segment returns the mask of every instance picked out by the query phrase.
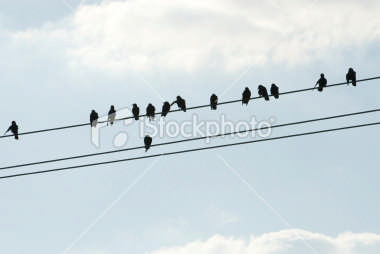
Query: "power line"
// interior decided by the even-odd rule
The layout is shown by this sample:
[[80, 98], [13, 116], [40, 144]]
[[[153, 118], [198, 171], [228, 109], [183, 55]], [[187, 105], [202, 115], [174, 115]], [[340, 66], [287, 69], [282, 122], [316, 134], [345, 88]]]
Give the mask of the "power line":
[[142, 156], [123, 159], [108, 161], [93, 163], [67, 167], [57, 168], [48, 170], [44, 170], [24, 173], [1, 176], [0, 179], [12, 178], [31, 175], [44, 174], [48, 173], [68, 170], [80, 168], [96, 166], [123, 162], [137, 160], [145, 159], [164, 156], [200, 151], [228, 147], [261, 142], [277, 140], [296, 137], [303, 136], [318, 134], [323, 133], [332, 132], [350, 129], [371, 126], [379, 125], [380, 122], [375, 122], [366, 124], [347, 126], [338, 128], [328, 129], [310, 132], [301, 133], [277, 137], [258, 140], [254, 140], [242, 142], [233, 143], [221, 145], [197, 148], [193, 149], [183, 150], [172, 152], [161, 153], [152, 155]]
[[[337, 115], [326, 117], [319, 118], [300, 121], [281, 124], [266, 127], [256, 128], [252, 128], [250, 129], [237, 131], [218, 134], [200, 137], [186, 139], [155, 144], [152, 144], [151, 147], [157, 146], [161, 146], [192, 141], [200, 140], [225, 136], [233, 135], [243, 133], [252, 132], [262, 130], [277, 128], [308, 123], [321, 121], [347, 117], [357, 115], [373, 113], [380, 111], [379, 107], [378, 109], [375, 109], [357, 112]], [[134, 147], [116, 150], [80, 155], [67, 157], [48, 160], [28, 163], [21, 164], [3, 167], [0, 167], [0, 171], [3, 170], [43, 164], [56, 162], [89, 157], [102, 155], [122, 152], [141, 149], [145, 149], [145, 146], [138, 146]]]
[[[21, 135], [27, 135], [39, 133], [46, 132], [61, 130], [65, 129], [81, 127], [86, 126], [90, 126], [90, 123], [82, 123], [80, 124], [76, 124], [58, 127], [53, 128], [43, 129], [32, 131], [27, 132], [19, 133], [19, 137]], [[305, 88], [307, 89], [303, 89], [293, 90], [285, 92], [279, 93], [279, 95], [284, 95], [296, 93], [310, 91], [315, 89], [313, 88]], [[209, 107], [210, 105], [211, 104], [206, 104], [204, 105], [195, 106], [191, 107], [188, 107], [187, 110], [191, 110]], [[377, 77], [373, 77], [364, 79], [357, 80], [357, 83], [362, 82], [378, 79], [380, 79], [380, 76], [375, 76]], [[222, 102], [221, 102], [216, 105], [221, 105], [234, 103], [241, 102], [241, 99], [237, 100], [234, 100]], [[328, 87], [332, 87], [345, 85], [348, 83], [346, 82], [340, 82], [342, 83], [337, 83], [329, 85], [326, 86]], [[118, 118], [120, 119], [115, 119], [115, 122], [135, 118], [132, 116], [128, 116], [130, 117]], [[12, 137], [14, 136], [10, 134], [8, 135], [0, 136], [0, 140], [2, 138]], [[256, 96], [258, 97], [254, 97], [250, 98], [250, 100], [254, 100], [262, 98], [261, 96]], [[173, 110], [168, 111], [170, 112], [177, 112], [182, 110], [180, 109], [177, 109]], [[145, 117], [146, 115], [147, 114], [143, 114], [138, 117]], [[97, 123], [105, 123], [108, 121], [100, 121]], [[163, 112], [158, 112], [154, 115], [159, 115]], [[351, 83], [353, 82], [348, 82]]]

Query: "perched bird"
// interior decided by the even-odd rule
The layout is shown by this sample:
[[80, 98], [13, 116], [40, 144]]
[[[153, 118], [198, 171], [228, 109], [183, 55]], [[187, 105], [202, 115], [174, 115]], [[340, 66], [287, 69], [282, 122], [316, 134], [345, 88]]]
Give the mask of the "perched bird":
[[149, 119], [149, 120], [153, 120], [155, 117], [155, 107], [151, 104], [149, 104], [146, 109], [146, 114]]
[[218, 97], [214, 94], [212, 94], [210, 98], [210, 104], [211, 110], [216, 110], [217, 108], [218, 101]]
[[161, 116], [166, 117], [166, 116], [170, 110], [171, 105], [170, 104], [168, 101], [165, 101], [162, 108]]
[[258, 88], [258, 92], [259, 96], [260, 96], [264, 97], [266, 101], [269, 101], [269, 97], [266, 87], [262, 86], [264, 85], [259, 85]]
[[278, 99], [279, 97], [279, 87], [274, 84], [272, 84], [271, 87], [270, 92], [271, 90], [271, 95], [275, 97], [274, 98]]
[[138, 119], [139, 121], [140, 109], [137, 105], [138, 104], [133, 104], [132, 111], [133, 116], [137, 122]]
[[139, 120], [139, 114], [140, 110], [138, 106], [136, 105], [138, 104], [133, 104], [132, 112], [135, 120]]
[[94, 110], [92, 110], [90, 116], [90, 122], [92, 127], [96, 127], [98, 120], [99, 117], [97, 112]]
[[186, 102], [181, 96], [177, 96], [176, 102], [175, 100], [171, 105], [172, 105], [176, 103], [177, 105], [182, 111], [186, 112]]
[[108, 120], [107, 124], [108, 126], [108, 121], [112, 126], [114, 122], [116, 117], [116, 111], [113, 105], [112, 104], [108, 113]]
[[147, 152], [151, 146], [152, 142], [152, 138], [148, 135], [146, 135], [144, 139], [145, 148], [145, 152]]
[[320, 78], [316, 83], [316, 84], [314, 88], [318, 85], [318, 91], [322, 92], [324, 87], [328, 86], [327, 85], [327, 82], [326, 77], [325, 79], [323, 72], [321, 75], [320, 73]]
[[10, 131], [12, 132], [15, 137], [16, 140], [20, 139], [18, 137], [18, 126], [15, 121], [12, 121], [11, 125], [4, 134], [5, 134]]
[[348, 73], [346, 75], [347, 84], [349, 84], [349, 81], [352, 81], [352, 85], [355, 86], [356, 86], [356, 72], [352, 69], [354, 68], [349, 68]]
[[248, 103], [251, 97], [251, 92], [249, 88], [247, 86], [242, 94], [242, 104], [244, 104], [248, 105]]

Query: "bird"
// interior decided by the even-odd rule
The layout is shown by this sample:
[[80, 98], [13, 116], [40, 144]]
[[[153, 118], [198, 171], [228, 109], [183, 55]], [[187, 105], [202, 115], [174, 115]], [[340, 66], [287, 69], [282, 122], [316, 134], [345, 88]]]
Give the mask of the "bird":
[[171, 105], [170, 104], [168, 101], [165, 101], [162, 108], [161, 116], [166, 117], [168, 113], [170, 110]]
[[145, 148], [145, 152], [147, 152], [151, 146], [152, 142], [152, 138], [148, 135], [146, 135], [144, 139]]
[[354, 68], [349, 68], [348, 73], [346, 75], [346, 80], [348, 85], [350, 80], [351, 82], [352, 80], [352, 85], [355, 86], [356, 86], [356, 72], [352, 69]]
[[279, 87], [277, 86], [273, 83], [271, 86], [270, 92], [271, 90], [271, 95], [275, 97], [274, 98], [278, 99], [279, 97]]
[[139, 120], [139, 114], [140, 110], [138, 106], [136, 105], [138, 104], [133, 104], [132, 111], [133, 115], [135, 120]]
[[269, 97], [266, 87], [262, 86], [264, 85], [259, 85], [258, 88], [258, 92], [259, 96], [260, 96], [264, 97], [266, 101], [269, 101]]
[[18, 134], [18, 126], [15, 121], [12, 121], [11, 125], [4, 134], [4, 136], [7, 132], [11, 131], [13, 134], [16, 140], [18, 140], [19, 139]]
[[318, 85], [319, 85], [318, 87], [318, 91], [321, 92], [323, 91], [323, 88], [327, 86], [327, 81], [323, 73], [320, 74], [320, 78], [316, 83], [314, 88]]
[[179, 108], [183, 111], [186, 112], [186, 102], [181, 96], [177, 96], [176, 101], [174, 101], [171, 105], [175, 104], [176, 103]]
[[111, 105], [110, 109], [108, 113], [108, 120], [107, 124], [108, 126], [108, 121], [112, 126], [114, 122], [116, 117], [116, 111], [114, 107], [114, 105]]
[[94, 110], [92, 110], [90, 116], [90, 122], [92, 127], [96, 127], [98, 120], [99, 117], [97, 112]]
[[249, 88], [247, 86], [242, 94], [242, 104], [244, 104], [248, 105], [249, 99], [250, 101], [251, 93], [251, 92]]
[[150, 119], [148, 120], [153, 120], [155, 116], [155, 107], [150, 103], [149, 103], [146, 109], [146, 116]]
[[217, 108], [218, 101], [218, 97], [214, 94], [212, 94], [210, 98], [210, 104], [211, 110], [216, 110]]

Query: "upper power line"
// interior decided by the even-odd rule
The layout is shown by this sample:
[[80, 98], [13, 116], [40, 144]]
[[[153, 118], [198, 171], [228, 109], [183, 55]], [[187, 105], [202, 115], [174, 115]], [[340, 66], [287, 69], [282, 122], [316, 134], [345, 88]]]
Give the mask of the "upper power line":
[[49, 173], [62, 171], [95, 166], [125, 162], [129, 161], [146, 159], [150, 158], [166, 156], [192, 152], [223, 148], [227, 147], [236, 146], [247, 144], [255, 143], [285, 139], [303, 136], [319, 134], [322, 133], [333, 132], [350, 129], [372, 126], [379, 125], [380, 122], [373, 122], [364, 124], [341, 127], [337, 128], [320, 130], [319, 131], [305, 132], [296, 134], [281, 136], [270, 138], [240, 142], [231, 143], [227, 144], [212, 146], [202, 147], [191, 149], [181, 150], [172, 152], [168, 152], [150, 155], [144, 156], [134, 157], [116, 160], [107, 161], [94, 163], [84, 164], [74, 166], [64, 167], [46, 170], [37, 171], [6, 175], [0, 177], [0, 179], [16, 178], [17, 177]]
[[[151, 144], [151, 147], [155, 147], [187, 142], [207, 139], [233, 135], [238, 134], [263, 130], [303, 124], [328, 120], [353, 116], [358, 115], [374, 113], [380, 111], [380, 108], [350, 113], [343, 114], [324, 117], [299, 121], [280, 124], [258, 128], [252, 128], [250, 129], [224, 133], [199, 137], [185, 139], [173, 141], [154, 144]], [[102, 152], [78, 155], [48, 160], [19, 164], [4, 167], [0, 167], [0, 170], [4, 170], [23, 167], [51, 163], [70, 160], [83, 158], [96, 156], [109, 154], [122, 152], [136, 150], [145, 148], [145, 146], [138, 146], [134, 147], [126, 148], [123, 149], [113, 150]]]
[[[241, 102], [244, 102], [244, 98], [242, 99], [233, 100], [221, 102], [216, 102], [213, 106], [213, 103], [190, 107], [183, 107], [183, 99], [178, 96], [176, 101], [172, 103], [177, 103], [180, 109], [176, 109], [165, 112], [152, 112], [145, 114], [138, 114], [134, 116], [130, 116], [116, 119], [111, 119], [113, 122], [142, 117], [151, 117], [157, 115], [165, 115], [170, 112], [186, 111], [209, 107], [213, 108], [217, 105], [222, 105]], [[44, 132], [48, 132], [66, 129], [87, 126], [92, 125], [89, 121], [88, 123], [83, 123], [50, 128], [18, 133], [18, 127], [15, 122], [8, 130], [13, 132], [15, 136], [35, 134]], [[277, 94], [274, 88], [273, 92], [271, 88], [271, 94], [260, 93], [260, 88], [259, 91], [260, 96], [252, 97], [249, 95], [246, 102], [253, 100], [259, 99], [264, 97], [265, 98], [273, 96], [277, 98], [281, 95], [286, 95], [290, 94], [303, 92], [310, 91], [315, 89], [315, 87], [288, 91], [279, 93], [277, 85]], [[360, 82], [370, 81], [371, 80], [380, 79], [380, 76], [357, 80], [349, 80], [348, 77], [346, 82], [344, 82], [327, 85], [327, 81], [324, 83], [323, 79], [319, 79], [317, 83], [319, 84], [318, 90], [322, 90], [326, 87], [332, 87], [345, 85], [351, 83], [355, 85]], [[0, 137], [1, 138], [11, 137], [14, 135], [4, 135]], [[99, 121], [99, 123], [104, 123], [110, 121], [108, 120], [106, 121]]]

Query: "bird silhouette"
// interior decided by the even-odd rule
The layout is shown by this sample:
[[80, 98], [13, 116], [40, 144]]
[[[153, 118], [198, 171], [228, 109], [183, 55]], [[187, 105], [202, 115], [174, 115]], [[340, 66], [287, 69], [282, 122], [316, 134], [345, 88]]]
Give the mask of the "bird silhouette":
[[171, 105], [175, 104], [176, 103], [179, 108], [183, 111], [186, 112], [186, 102], [181, 96], [177, 96], [176, 101], [174, 101]]
[[327, 81], [323, 73], [320, 74], [320, 78], [316, 83], [316, 84], [314, 88], [318, 85], [318, 91], [321, 92], [323, 91], [323, 88], [327, 86]]
[[244, 104], [248, 105], [248, 103], [251, 97], [251, 92], [249, 88], [247, 86], [242, 94], [242, 104]]
[[98, 122], [98, 117], [99, 119], [98, 113], [94, 110], [92, 110], [90, 116], [90, 122], [92, 127], [96, 127], [96, 126]]
[[133, 115], [135, 120], [139, 120], [139, 116], [140, 110], [138, 106], [136, 105], [138, 104], [133, 104], [132, 111]]
[[18, 126], [15, 121], [12, 121], [11, 125], [4, 134], [5, 134], [10, 131], [12, 132], [16, 140], [18, 140], [19, 139], [18, 134]]
[[152, 142], [152, 138], [148, 135], [146, 135], [144, 139], [145, 148], [145, 152], [147, 152], [151, 146]]
[[146, 109], [146, 114], [149, 119], [149, 120], [153, 120], [155, 117], [155, 107], [151, 104], [149, 102], [149, 104]]
[[170, 104], [168, 101], [165, 101], [162, 108], [161, 116], [166, 117], [168, 113], [170, 110], [171, 105]]
[[272, 84], [271, 87], [270, 92], [271, 90], [271, 95], [275, 97], [274, 98], [278, 99], [279, 97], [279, 87], [274, 84]]
[[112, 125], [113, 125], [116, 117], [116, 111], [113, 105], [112, 104], [108, 113], [108, 120], [107, 124], [108, 126], [108, 122]]
[[264, 97], [266, 101], [269, 101], [269, 97], [266, 87], [262, 86], [264, 85], [259, 85], [258, 88], [258, 92], [259, 96], [260, 96]]
[[210, 104], [211, 110], [216, 110], [217, 108], [218, 101], [218, 97], [214, 94], [212, 94], [210, 98]]
[[350, 80], [351, 82], [352, 80], [352, 85], [355, 86], [356, 86], [356, 72], [352, 69], [354, 68], [349, 68], [348, 73], [346, 75], [346, 80], [348, 85]]

